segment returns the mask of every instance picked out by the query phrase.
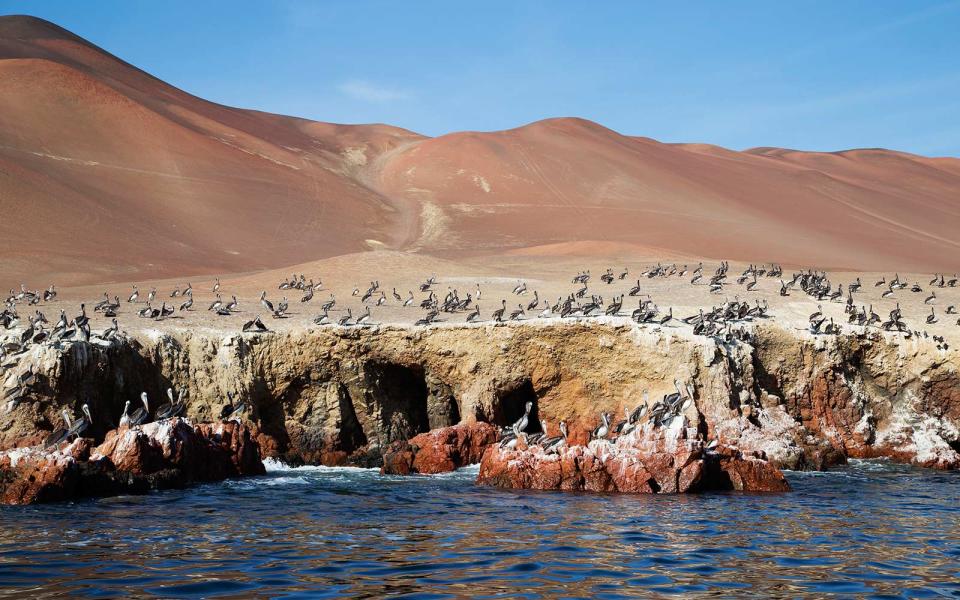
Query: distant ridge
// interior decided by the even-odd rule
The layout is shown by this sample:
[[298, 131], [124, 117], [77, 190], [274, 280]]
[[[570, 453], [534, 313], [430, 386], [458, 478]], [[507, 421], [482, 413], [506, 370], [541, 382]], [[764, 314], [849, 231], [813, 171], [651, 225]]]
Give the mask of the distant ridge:
[[389, 248], [440, 255], [543, 256], [551, 252], [599, 254], [605, 249], [655, 248], [675, 255], [875, 270], [960, 271], [960, 159], [923, 157], [884, 149], [860, 149], [826, 153], [762, 147], [740, 152], [706, 144], [666, 144], [647, 138], [624, 135], [582, 118], [553, 118], [498, 132], [461, 132], [430, 138], [390, 125], [337, 125], [217, 105], [167, 84], [50, 22], [26, 16], [0, 17], [0, 209], [0, 270], [13, 280], [29, 275], [69, 284], [274, 268], [369, 249]]

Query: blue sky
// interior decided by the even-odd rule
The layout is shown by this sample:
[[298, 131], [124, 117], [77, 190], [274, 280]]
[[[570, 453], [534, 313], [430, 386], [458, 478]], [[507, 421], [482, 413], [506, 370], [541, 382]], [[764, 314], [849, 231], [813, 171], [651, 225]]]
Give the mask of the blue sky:
[[699, 141], [739, 149], [765, 145], [829, 151], [853, 147], [886, 147], [924, 154], [960, 156], [960, 0], [933, 2], [844, 1], [656, 3], [512, 2], [140, 2], [0, 1], [0, 14], [26, 13], [52, 20], [162, 79], [199, 96], [222, 103], [334, 122], [386, 122], [433, 136], [456, 130], [498, 130], [553, 116], [583, 116], [627, 134], [649, 136], [664, 141]]

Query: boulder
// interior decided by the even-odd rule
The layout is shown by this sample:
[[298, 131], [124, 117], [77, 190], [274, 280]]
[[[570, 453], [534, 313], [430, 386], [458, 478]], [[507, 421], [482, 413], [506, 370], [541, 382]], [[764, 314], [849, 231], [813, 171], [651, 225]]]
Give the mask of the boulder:
[[109, 432], [101, 445], [93, 448], [90, 440], [79, 439], [64, 447], [47, 450], [37, 447], [15, 449], [0, 453], [0, 501], [9, 504], [23, 504], [64, 500], [73, 498], [109, 496], [125, 493], [143, 493], [153, 489], [161, 489], [265, 473], [257, 443], [246, 426], [235, 422], [204, 423], [195, 426], [185, 419], [174, 418], [133, 428], [126, 427]]
[[474, 422], [436, 429], [416, 436], [405, 442], [395, 442], [389, 446], [383, 456], [382, 473], [407, 475], [412, 473], [431, 474], [449, 472], [466, 465], [479, 463], [487, 447], [499, 440], [499, 431], [495, 426], [484, 422]]
[[520, 443], [517, 449], [505, 450], [493, 445], [486, 450], [482, 460], [477, 483], [507, 488], [524, 489], [635, 493], [685, 493], [709, 490], [784, 491], [789, 489], [786, 479], [776, 467], [761, 457], [748, 456], [727, 447], [707, 450], [702, 440], [697, 438], [695, 430], [677, 426], [667, 429], [657, 429], [649, 423], [632, 434], [620, 437], [615, 441], [595, 440], [586, 445], [574, 445], [549, 454], [537, 445], [529, 448]]

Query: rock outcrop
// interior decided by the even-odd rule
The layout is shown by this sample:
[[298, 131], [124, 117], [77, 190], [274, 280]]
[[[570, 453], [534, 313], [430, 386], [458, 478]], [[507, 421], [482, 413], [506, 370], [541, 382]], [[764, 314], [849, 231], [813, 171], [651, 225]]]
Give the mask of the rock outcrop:
[[523, 489], [635, 493], [684, 493], [713, 490], [736, 490], [753, 492], [788, 491], [789, 486], [782, 473], [762, 457], [747, 455], [735, 449], [721, 446], [708, 451], [696, 436], [696, 429], [678, 426], [659, 430], [648, 422], [643, 428], [613, 441], [595, 440], [586, 445], [576, 445], [563, 448], [558, 453], [548, 453], [538, 446], [527, 447], [521, 440], [517, 449], [502, 449], [497, 445], [489, 447], [483, 456], [477, 483], [506, 488]]
[[265, 473], [258, 446], [246, 426], [235, 422], [204, 423], [195, 426], [185, 419], [173, 418], [135, 428], [123, 428], [109, 432], [104, 443], [94, 448], [88, 439], [78, 439], [62, 448], [46, 450], [39, 447], [21, 448], [0, 452], [0, 504], [25, 504], [131, 493], [143, 493], [150, 490], [182, 487], [190, 484]]
[[449, 472], [464, 466], [480, 462], [487, 447], [499, 440], [499, 429], [488, 423], [476, 422], [437, 429], [416, 436], [408, 441], [393, 442], [384, 453], [381, 473], [406, 475], [414, 473], [427, 474], [435, 474]]
[[699, 337], [682, 328], [646, 329], [630, 322], [598, 319], [580, 322], [551, 320], [504, 326], [486, 324], [430, 327], [314, 328], [274, 334], [228, 334], [208, 330], [172, 329], [106, 344], [75, 342], [60, 347], [32, 346], [5, 375], [12, 379], [30, 367], [37, 376], [8, 411], [0, 412], [0, 449], [36, 442], [60, 423], [59, 410], [89, 403], [95, 419], [87, 435], [101, 440], [128, 401], [145, 391], [154, 399], [163, 397], [167, 387], [187, 390], [187, 416], [195, 422], [214, 421], [230, 392], [247, 403], [263, 452], [291, 463], [381, 465], [384, 452], [392, 444], [435, 429], [480, 421], [503, 427], [519, 417], [526, 402], [533, 402], [532, 424], [545, 419], [553, 430], [561, 418], [568, 422], [572, 444], [584, 443], [601, 410], [618, 416], [640, 403], [644, 389], [653, 401], [672, 390], [675, 378], [693, 385], [695, 401], [685, 415], [701, 435], [750, 454], [759, 452], [784, 469], [820, 469], [852, 457], [879, 457], [941, 468], [960, 468], [960, 361], [955, 349], [942, 353], [927, 341], [880, 333], [815, 336], [769, 324], [757, 327], [751, 344]]

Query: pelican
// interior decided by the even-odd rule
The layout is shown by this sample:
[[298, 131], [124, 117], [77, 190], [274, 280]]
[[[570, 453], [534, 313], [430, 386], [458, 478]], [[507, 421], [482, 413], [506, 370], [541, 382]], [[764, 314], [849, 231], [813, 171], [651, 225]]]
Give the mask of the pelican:
[[610, 417], [608, 413], [602, 411], [601, 416], [601, 424], [592, 431], [591, 439], [604, 439], [608, 434], [610, 430]]
[[479, 304], [476, 304], [473, 311], [467, 315], [466, 320], [468, 322], [474, 322], [478, 320], [480, 316], [480, 309]]
[[185, 408], [183, 401], [186, 391], [185, 389], [181, 389], [176, 401], [174, 397], [172, 388], [168, 388], [167, 391], [169, 402], [157, 408], [156, 413], [157, 420], [161, 420], [181, 415]]
[[133, 426], [141, 425], [149, 421], [149, 402], [147, 392], [142, 392], [140, 397], [143, 407], [138, 407], [129, 417], [129, 424]]
[[516, 425], [511, 427], [511, 432], [503, 436], [499, 446], [501, 450], [505, 449], [510, 450], [515, 449], [522, 432], [517, 429]]
[[43, 443], [44, 450], [58, 445], [68, 437], [68, 431], [71, 429], [72, 421], [67, 410], [63, 409], [61, 413], [64, 422], [64, 426], [56, 429], [49, 434], [45, 439]]
[[266, 291], [264, 290], [261, 294], [260, 299], [260, 303], [265, 309], [271, 313], [275, 313], [275, 309], [273, 303], [266, 299]]
[[131, 294], [128, 298], [128, 303], [134, 303], [138, 300], [139, 296], [139, 291], [136, 285], [133, 286], [133, 291]]
[[355, 324], [359, 326], [360, 325], [364, 325], [368, 323], [371, 316], [370, 308], [367, 304], [365, 313], [357, 317]]
[[566, 444], [568, 432], [567, 431], [567, 426], [565, 421], [560, 421], [559, 426], [561, 435], [556, 437], [541, 439], [541, 445], [546, 453], [558, 453], [561, 448]]
[[244, 401], [240, 400], [234, 403], [232, 394], [228, 391], [228, 402], [222, 409], [220, 415], [220, 419], [225, 421], [238, 420], [246, 409], [246, 405]]
[[92, 424], [93, 420], [89, 408], [88, 404], [82, 404], [82, 411], [85, 415], [82, 416], [71, 424], [67, 432], [67, 437], [72, 436], [78, 437]]
[[128, 413], [130, 405], [130, 400], [126, 400], [124, 407], [123, 412], [119, 421], [119, 427], [122, 428], [131, 426], [130, 417]]
[[526, 308], [526, 310], [534, 310], [539, 303], [538, 291], [536, 289], [534, 292], [534, 296]]
[[505, 298], [502, 301], [502, 307], [494, 312], [492, 316], [494, 321], [501, 322], [503, 321], [503, 316], [505, 311], [506, 303]]
[[536, 445], [540, 443], [546, 436], [547, 428], [548, 425], [546, 419], [541, 419], [540, 423], [541, 427], [541, 431], [529, 436], [528, 441], [528, 445]]
[[253, 320], [245, 323], [242, 328], [242, 332], [249, 332], [253, 331], [258, 332], [265, 332], [270, 330], [267, 327], [262, 321], [259, 315]]

